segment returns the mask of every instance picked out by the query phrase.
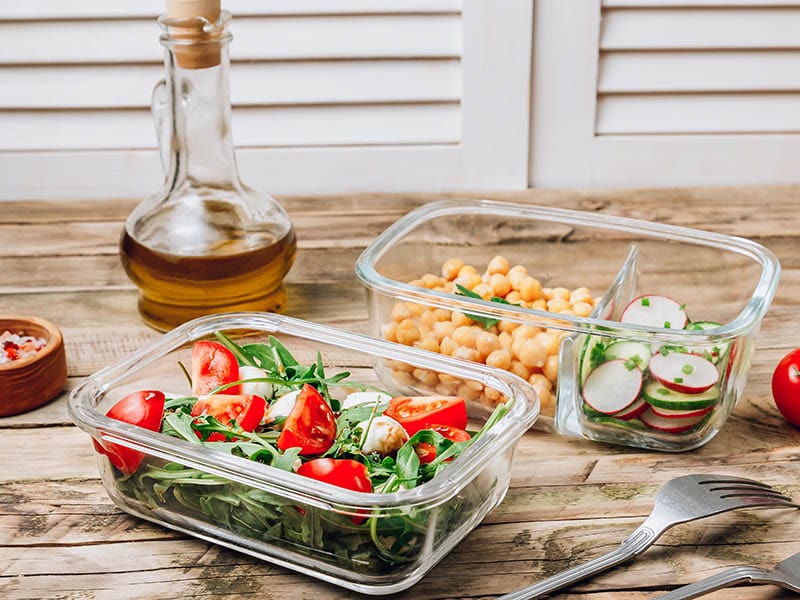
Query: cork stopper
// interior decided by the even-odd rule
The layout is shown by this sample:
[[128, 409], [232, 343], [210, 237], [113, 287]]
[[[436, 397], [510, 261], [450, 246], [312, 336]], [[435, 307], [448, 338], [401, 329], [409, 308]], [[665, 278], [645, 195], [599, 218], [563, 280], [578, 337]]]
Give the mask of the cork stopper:
[[202, 17], [210, 23], [217, 23], [221, 10], [221, 0], [167, 0], [167, 19], [175, 24], [169, 24], [169, 36], [178, 42], [174, 48], [177, 65], [181, 68], [192, 69], [208, 68], [221, 64], [221, 55], [219, 41], [221, 32], [207, 31], [202, 26], [202, 22], [196, 17]]

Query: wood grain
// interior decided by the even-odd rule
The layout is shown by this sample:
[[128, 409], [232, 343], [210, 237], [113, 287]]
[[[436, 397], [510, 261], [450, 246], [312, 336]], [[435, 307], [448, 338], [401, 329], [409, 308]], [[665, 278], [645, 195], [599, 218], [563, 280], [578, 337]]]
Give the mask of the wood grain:
[[[0, 419], [0, 598], [257, 598], [342, 599], [360, 596], [235, 552], [164, 529], [119, 511], [104, 492], [88, 436], [70, 423], [66, 398], [83, 377], [116, 361], [159, 336], [138, 320], [135, 290], [119, 267], [115, 241], [134, 200], [80, 201], [68, 202], [0, 202], [0, 269], [5, 274], [0, 289], [0, 312], [23, 312], [54, 320], [63, 331], [70, 375], [65, 391], [54, 402], [26, 414]], [[706, 446], [686, 454], [659, 454], [558, 436], [539, 429], [527, 433], [517, 446], [510, 490], [504, 502], [419, 584], [396, 598], [426, 600], [491, 598], [607, 551], [629, 534], [650, 511], [653, 495], [662, 482], [686, 472], [718, 472], [761, 479], [800, 499], [800, 430], [785, 423], [773, 406], [769, 386], [773, 366], [788, 350], [800, 344], [797, 321], [800, 292], [800, 186], [738, 188], [606, 191], [534, 190], [476, 195], [503, 200], [586, 210], [701, 228], [758, 239], [779, 256], [784, 270], [774, 303], [762, 325], [748, 383], [740, 402], [721, 432]], [[364, 195], [280, 198], [294, 221], [301, 242], [297, 262], [289, 278], [289, 314], [362, 332], [367, 330], [364, 292], [353, 272], [353, 262], [374, 236], [395, 219], [425, 202], [461, 194]], [[792, 510], [763, 510], [732, 513], [675, 528], [641, 559], [581, 584], [556, 597], [574, 600], [644, 600], [742, 561], [768, 566], [798, 550], [800, 520]], [[770, 586], [747, 586], [716, 592], [716, 599], [773, 600], [786, 597]], [[682, 267], [678, 254], [667, 261], [674, 274], [675, 282]], [[695, 270], [713, 276], [713, 264], [696, 264]], [[588, 261], [579, 266], [587, 275], [600, 264]]]

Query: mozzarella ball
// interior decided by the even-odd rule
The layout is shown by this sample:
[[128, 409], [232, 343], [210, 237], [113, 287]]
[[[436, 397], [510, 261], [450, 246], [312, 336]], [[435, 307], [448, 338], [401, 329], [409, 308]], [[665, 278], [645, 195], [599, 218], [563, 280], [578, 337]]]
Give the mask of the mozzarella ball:
[[361, 448], [366, 453], [378, 452], [382, 455], [387, 455], [399, 450], [408, 439], [408, 435], [401, 425], [395, 419], [382, 415], [376, 417], [370, 422], [369, 420], [359, 423], [357, 428], [362, 430], [364, 434], [363, 442]]
[[[248, 382], [241, 385], [242, 394], [249, 395], [257, 395], [263, 398], [268, 399], [272, 397], [273, 392], [273, 388], [272, 384], [265, 382]], [[253, 366], [241, 366], [239, 369], [239, 378], [242, 380], [258, 378], [264, 378], [268, 376], [264, 370]]]
[[286, 418], [292, 410], [297, 399], [300, 393], [300, 390], [295, 390], [284, 395], [279, 398], [269, 406], [266, 419], [267, 423], [273, 421], [279, 418]]

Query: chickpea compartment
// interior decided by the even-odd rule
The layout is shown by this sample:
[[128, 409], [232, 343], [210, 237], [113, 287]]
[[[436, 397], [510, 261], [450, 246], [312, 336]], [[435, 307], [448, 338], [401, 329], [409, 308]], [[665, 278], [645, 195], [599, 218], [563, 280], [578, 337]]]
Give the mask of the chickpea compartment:
[[[493, 322], [470, 318], [468, 314], [406, 302], [398, 302], [392, 310], [391, 321], [383, 326], [383, 335], [388, 340], [507, 370], [526, 380], [538, 393], [542, 414], [552, 416], [554, 412], [558, 369], [558, 353], [561, 341], [569, 332], [502, 320]], [[588, 316], [597, 305], [588, 288], [545, 287], [524, 265], [512, 265], [506, 257], [498, 255], [490, 259], [483, 271], [457, 257], [444, 261], [438, 274], [426, 273], [409, 284], [459, 295], [462, 287], [485, 300], [500, 301], [524, 308], [546, 311], [556, 314]], [[471, 388], [455, 390], [491, 407], [505, 400], [499, 395]], [[426, 374], [420, 377], [401, 369], [392, 370], [405, 381], [450, 390], [446, 382], [436, 382]]]

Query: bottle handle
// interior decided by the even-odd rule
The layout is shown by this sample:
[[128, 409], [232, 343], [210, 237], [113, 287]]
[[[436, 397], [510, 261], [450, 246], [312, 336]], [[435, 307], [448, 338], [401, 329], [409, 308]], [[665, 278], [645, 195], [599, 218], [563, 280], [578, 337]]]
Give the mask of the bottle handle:
[[162, 79], [154, 86], [151, 98], [151, 111], [154, 121], [162, 167], [165, 178], [167, 177], [167, 171], [169, 167], [170, 141], [170, 136], [171, 123], [169, 107], [169, 97], [166, 80]]

